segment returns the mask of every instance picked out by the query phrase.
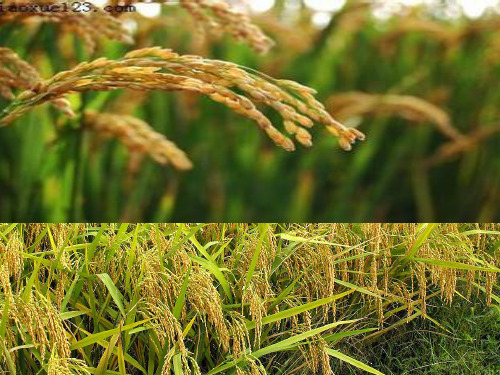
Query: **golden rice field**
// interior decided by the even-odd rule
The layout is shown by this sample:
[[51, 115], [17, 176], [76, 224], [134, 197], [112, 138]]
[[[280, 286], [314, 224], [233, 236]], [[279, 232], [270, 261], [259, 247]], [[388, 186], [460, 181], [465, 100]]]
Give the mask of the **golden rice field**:
[[500, 226], [496, 224], [1, 224], [0, 232], [0, 374], [80, 374], [142, 374], [147, 375], [214, 374], [318, 374], [383, 373], [364, 359], [364, 352], [385, 337], [389, 337], [412, 322], [429, 322], [435, 335], [450, 335], [442, 319], [429, 313], [431, 306], [440, 306], [443, 312], [453, 309], [457, 303], [499, 305]]
[[0, 271], [0, 375], [500, 375], [500, 223], [500, 201], [499, 144], [500, 116], [500, 1], [378, 0], [91, 0], [0, 0], [0, 221]]

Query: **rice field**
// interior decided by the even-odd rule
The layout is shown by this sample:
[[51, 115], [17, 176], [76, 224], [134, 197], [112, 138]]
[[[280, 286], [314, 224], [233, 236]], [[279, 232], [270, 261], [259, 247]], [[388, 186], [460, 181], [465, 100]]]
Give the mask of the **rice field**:
[[333, 2], [310, 0], [94, 0], [85, 3], [66, 0], [0, 1], [0, 221], [0, 273], [0, 375], [500, 375], [500, 223], [500, 199], [499, 147], [500, 118], [500, 1], [488, 0], [473, 2], [352, 0]]
[[[431, 336], [453, 339], [450, 326], [444, 322], [445, 314], [458, 306], [479, 307], [479, 301], [498, 311], [500, 303], [498, 279], [500, 256], [500, 226], [495, 224], [0, 224], [0, 373], [29, 375], [112, 374], [126, 375], [249, 374], [253, 375], [382, 373], [379, 365], [366, 361], [375, 344], [396, 339], [395, 334], [410, 324], [427, 325]], [[439, 306], [441, 314], [432, 314]]]
[[[447, 17], [447, 3], [406, 7], [382, 17], [377, 10], [378, 1], [349, 0], [321, 24], [317, 23], [326, 13], [314, 11], [310, 1], [279, 0], [265, 13], [252, 13], [233, 6], [233, 0], [160, 1], [150, 5], [137, 1], [108, 1], [107, 7], [129, 6], [121, 11], [107, 11], [103, 5], [87, 4], [88, 12], [56, 12], [51, 1], [31, 0], [41, 9], [25, 12], [9, 10], [17, 1], [5, 0], [0, 11], [0, 179], [0, 218], [7, 222], [194, 221], [272, 221], [303, 222], [444, 221], [490, 222], [499, 220], [500, 175], [498, 169], [500, 22], [498, 6], [473, 19], [461, 13]], [[131, 10], [135, 6], [159, 11], [153, 16]]]

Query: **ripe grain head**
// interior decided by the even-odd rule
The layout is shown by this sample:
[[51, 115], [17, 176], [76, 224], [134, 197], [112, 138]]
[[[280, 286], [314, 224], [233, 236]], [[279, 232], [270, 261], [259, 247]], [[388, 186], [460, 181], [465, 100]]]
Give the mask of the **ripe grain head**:
[[[296, 149], [293, 142], [274, 127], [270, 120], [257, 108], [258, 103], [275, 109], [287, 123], [290, 130], [290, 122], [303, 128], [303, 132], [293, 128], [296, 138], [306, 144], [310, 144], [305, 128], [311, 127], [314, 121], [322, 124], [333, 134], [338, 137], [340, 146], [348, 151], [355, 140], [364, 140], [364, 135], [355, 129], [345, 127], [330, 116], [321, 103], [314, 98], [313, 90], [291, 81], [273, 79], [231, 63], [215, 60], [204, 59], [198, 56], [180, 55], [168, 49], [146, 48], [128, 53], [123, 59], [115, 60], [100, 58], [91, 62], [82, 63], [70, 70], [59, 73], [41, 84], [32, 91], [24, 91], [7, 112], [1, 122], [7, 124], [36, 106], [50, 100], [58, 99], [71, 92], [96, 91], [108, 91], [124, 88], [142, 91], [160, 90], [169, 91], [188, 91], [205, 95], [256, 122], [276, 144], [289, 151]], [[245, 95], [235, 93], [235, 89], [241, 90]]]
[[192, 164], [184, 152], [162, 134], [157, 132], [153, 129], [145, 122], [133, 116], [108, 113], [99, 113], [91, 111], [86, 111], [84, 120], [87, 127], [104, 137], [115, 137], [128, 149], [131, 154], [138, 154], [142, 155], [147, 154], [158, 163], [162, 165], [171, 164], [176, 168], [182, 170], [192, 169]]

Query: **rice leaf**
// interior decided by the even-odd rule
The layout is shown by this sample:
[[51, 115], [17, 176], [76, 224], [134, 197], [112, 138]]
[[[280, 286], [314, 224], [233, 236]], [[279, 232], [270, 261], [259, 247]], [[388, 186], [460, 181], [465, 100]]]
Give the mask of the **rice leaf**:
[[384, 374], [377, 370], [351, 357], [336, 350], [327, 347], [326, 351], [328, 354], [334, 357], [350, 364], [360, 369], [373, 374], [380, 375], [384, 375]]
[[123, 316], [125, 318], [126, 314], [123, 304], [122, 299], [123, 301], [123, 296], [111, 279], [111, 277], [106, 273], [102, 273], [104, 274], [98, 274], [96, 275], [105, 285], [113, 299]]

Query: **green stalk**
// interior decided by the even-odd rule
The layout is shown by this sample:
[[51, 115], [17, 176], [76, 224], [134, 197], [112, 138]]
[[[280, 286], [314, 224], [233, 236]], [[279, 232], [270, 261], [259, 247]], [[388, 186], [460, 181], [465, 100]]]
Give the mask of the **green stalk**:
[[80, 213], [78, 208], [80, 203], [78, 198], [80, 194], [80, 186], [82, 179], [81, 172], [82, 174], [82, 169], [81, 165], [82, 161], [83, 137], [84, 137], [83, 130], [83, 113], [85, 105], [85, 93], [82, 96], [82, 104], [81, 108], [82, 114], [79, 119], [77, 127], [75, 130], [74, 138], [75, 146], [73, 155], [74, 163], [73, 179], [72, 182], [70, 203], [69, 212], [69, 221], [77, 222]]
[[[89, 103], [88, 93], [84, 92], [81, 95], [80, 114], [77, 121], [75, 132], [75, 147], [73, 156], [74, 164], [69, 213], [69, 217], [70, 221], [78, 221], [81, 213], [79, 209], [81, 203], [78, 198], [81, 194], [81, 184], [83, 180], [82, 171], [82, 156], [84, 140], [84, 112]], [[86, 56], [81, 42], [75, 39], [75, 50], [79, 61], [84, 61]], [[96, 56], [87, 56], [91, 59]]]
[[12, 375], [16, 375], [16, 369], [8, 350], [5, 344], [3, 339], [0, 339], [0, 347], [5, 355], [8, 369], [10, 374]]

